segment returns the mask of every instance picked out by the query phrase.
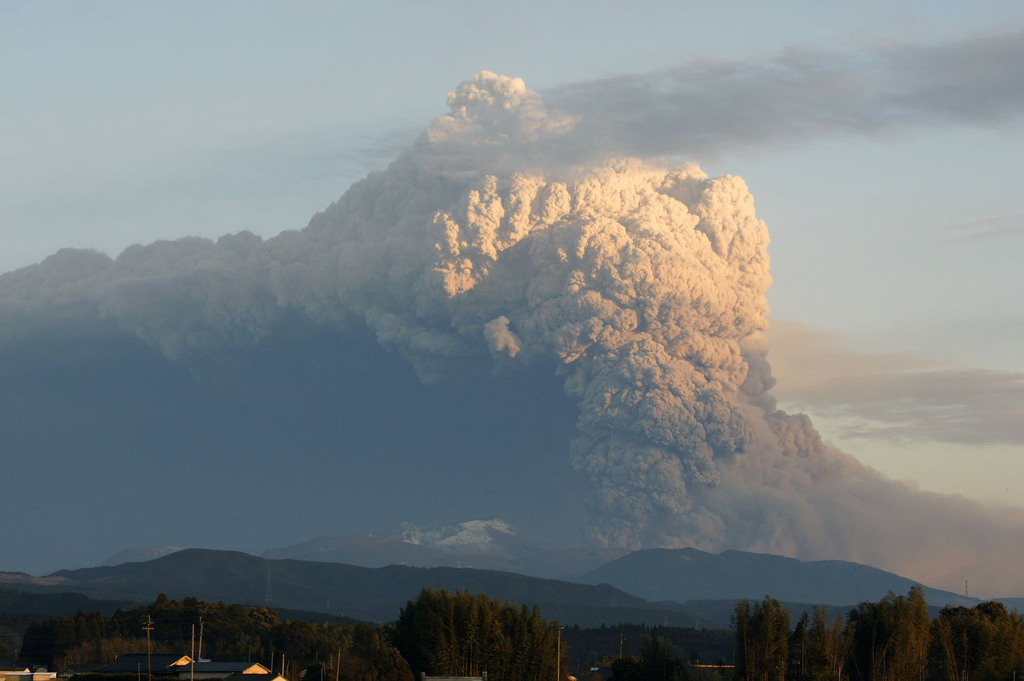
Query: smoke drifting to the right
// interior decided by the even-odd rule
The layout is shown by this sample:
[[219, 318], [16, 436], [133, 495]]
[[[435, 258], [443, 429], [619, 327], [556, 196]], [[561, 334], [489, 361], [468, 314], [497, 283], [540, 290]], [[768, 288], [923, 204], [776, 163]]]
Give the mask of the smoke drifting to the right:
[[[693, 163], [671, 169], [651, 160], [612, 158], [572, 167], [549, 158], [573, 132], [577, 119], [552, 111], [519, 80], [484, 73], [449, 96], [450, 110], [387, 170], [357, 183], [304, 230], [263, 241], [251, 236], [133, 248], [114, 260], [66, 254], [59, 272], [54, 262], [0, 279], [0, 299], [27, 301], [53, 314], [72, 308], [105, 316], [175, 359], [259, 343], [296, 314], [345, 336], [369, 329], [381, 345], [412, 364], [423, 382], [492, 381], [492, 375], [553, 366], [579, 408], [578, 434], [565, 456], [590, 480], [591, 541], [612, 546], [756, 550], [810, 559], [837, 558], [864, 562], [953, 589], [967, 577], [990, 594], [1024, 588], [1020, 578], [1005, 567], [1024, 559], [1024, 518], [1021, 513], [994, 512], [966, 500], [919, 492], [884, 478], [823, 443], [807, 417], [777, 411], [764, 335], [769, 285], [768, 232], [743, 181], [736, 177], [710, 178]], [[514, 409], [495, 394], [495, 409]]]

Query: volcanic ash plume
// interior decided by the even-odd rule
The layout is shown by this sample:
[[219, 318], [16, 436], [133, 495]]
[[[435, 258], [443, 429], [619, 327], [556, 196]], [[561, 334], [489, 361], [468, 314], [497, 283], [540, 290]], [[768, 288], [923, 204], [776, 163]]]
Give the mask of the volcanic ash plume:
[[[654, 541], [690, 541], [686, 520], [692, 515], [688, 486], [717, 484], [719, 464], [750, 449], [760, 414], [741, 393], [749, 368], [742, 349], [764, 326], [768, 285], [767, 233], [740, 178], [709, 178], [693, 164], [670, 170], [635, 160], [618, 160], [569, 178], [512, 170], [500, 176], [476, 171], [490, 155], [498, 166], [509, 167], [516, 146], [568, 130], [563, 116], [550, 125], [537, 98], [518, 81], [484, 74], [450, 97], [452, 114], [443, 118], [385, 174], [366, 179], [312, 223], [304, 239], [315, 247], [296, 259], [329, 278], [318, 296], [278, 282], [274, 293], [289, 305], [304, 306], [314, 318], [324, 314], [318, 302], [328, 295], [371, 327], [381, 342], [411, 360], [424, 380], [440, 380], [466, 369], [466, 358], [489, 352], [493, 370], [506, 371], [555, 358], [566, 375], [566, 390], [580, 403], [579, 436], [572, 445], [572, 463], [598, 483], [596, 537], [605, 544], [639, 546]], [[672, 521], [673, 536], [664, 536], [664, 521]]]
[[[56, 261], [13, 274], [2, 281], [4, 295], [48, 304], [84, 303], [176, 358], [206, 350], [255, 343], [296, 314], [347, 333], [369, 328], [380, 344], [412, 363], [423, 382], [438, 382], [554, 365], [579, 406], [578, 433], [566, 457], [593, 482], [591, 538], [604, 545], [758, 549], [809, 558], [849, 558], [907, 571], [923, 579], [955, 581], [983, 552], [1019, 544], [1020, 526], [989, 519], [973, 504], [917, 493], [887, 481], [822, 443], [807, 418], [778, 412], [769, 393], [773, 383], [762, 332], [767, 327], [768, 234], [744, 182], [736, 177], [710, 178], [693, 163], [670, 169], [653, 161], [617, 158], [587, 168], [562, 166], [549, 158], [561, 148], [579, 148], [574, 118], [551, 110], [519, 80], [483, 73], [449, 96], [450, 113], [440, 118], [385, 172], [366, 177], [300, 232], [285, 233], [265, 242], [241, 234], [212, 243], [195, 239], [130, 249], [111, 262], [93, 254], [62, 253], [68, 280], [52, 274]], [[960, 545], [949, 549], [947, 531], [955, 531]]]

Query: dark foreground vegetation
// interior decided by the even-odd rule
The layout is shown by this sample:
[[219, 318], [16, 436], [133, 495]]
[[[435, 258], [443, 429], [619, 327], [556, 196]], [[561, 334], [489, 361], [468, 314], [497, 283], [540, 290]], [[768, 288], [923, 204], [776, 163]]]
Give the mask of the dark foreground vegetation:
[[[86, 612], [34, 622], [26, 627], [17, 657], [20, 664], [66, 671], [80, 665], [110, 662], [123, 653], [178, 652], [216, 660], [260, 662], [293, 681], [303, 678], [328, 681], [413, 681], [422, 673], [441, 676], [476, 676], [485, 671], [493, 681], [556, 681], [572, 675], [584, 681], [604, 681], [610, 672], [616, 681], [1012, 681], [1024, 680], [1024, 618], [998, 603], [983, 603], [972, 608], [947, 607], [931, 620], [921, 589], [915, 586], [906, 596], [890, 594], [879, 602], [865, 602], [846, 613], [833, 615], [820, 605], [793, 622], [790, 612], [774, 599], [738, 602], [733, 615], [733, 631], [628, 625], [583, 629], [545, 620], [537, 608], [526, 608], [462, 591], [455, 593], [425, 589], [402, 609], [397, 622], [382, 626], [332, 619], [317, 621], [284, 617], [273, 609], [205, 602], [190, 597], [177, 602], [162, 596], [148, 606], [109, 613]], [[110, 681], [109, 677], [77, 675], [78, 681]], [[147, 621], [152, 627], [147, 641]]]
[[947, 607], [932, 621], [920, 587], [913, 587], [906, 596], [890, 594], [878, 602], [863, 602], [844, 616], [830, 617], [827, 609], [818, 605], [810, 615], [804, 613], [791, 629], [790, 613], [771, 597], [757, 603], [738, 602], [733, 620], [736, 646], [736, 675], [745, 681], [952, 681], [1013, 681], [1024, 678], [1024, 619], [1015, 611], [1009, 613], [1003, 605], [992, 601], [972, 607]]
[[[169, 652], [189, 654], [195, 640], [196, 656], [215, 660], [260, 662], [291, 679], [296, 679], [307, 670], [315, 670], [318, 679], [322, 668], [347, 679], [370, 679], [405, 681], [411, 677], [408, 667], [386, 639], [382, 630], [369, 624], [283, 619], [271, 608], [205, 602], [192, 598], [175, 601], [162, 595], [149, 606], [117, 611], [108, 616], [98, 612], [77, 612], [74, 616], [54, 618], [32, 624], [25, 632], [17, 662], [29, 666], [41, 665], [59, 672], [85, 664], [109, 663], [124, 653]], [[147, 640], [146, 626], [152, 627]]]

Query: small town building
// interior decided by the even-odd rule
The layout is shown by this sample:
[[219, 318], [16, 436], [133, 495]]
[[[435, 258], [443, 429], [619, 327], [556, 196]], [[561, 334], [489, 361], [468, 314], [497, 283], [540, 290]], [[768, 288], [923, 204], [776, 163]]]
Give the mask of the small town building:
[[222, 662], [206, 660], [199, 660], [194, 665], [188, 664], [176, 670], [177, 679], [184, 680], [194, 679], [199, 680], [224, 679], [236, 674], [244, 675], [250, 681], [254, 681], [259, 676], [264, 676], [270, 674], [270, 670], [260, 663], [240, 662]]
[[105, 674], [146, 674], [150, 672], [155, 676], [176, 676], [183, 668], [187, 669], [193, 660], [188, 656], [176, 653], [128, 653], [122, 655], [112, 662], [97, 668], [94, 673]]
[[279, 674], [271, 672], [261, 674], [247, 673], [236, 673], [224, 678], [224, 681], [287, 681], [286, 678]]
[[39, 667], [34, 671], [27, 667], [19, 666], [4, 666], [0, 668], [0, 681], [49, 681], [56, 678], [56, 673], [47, 671], [45, 667]]
[[163, 654], [130, 653], [119, 656], [115, 661], [95, 669], [93, 673], [104, 674], [135, 674], [148, 675], [150, 668], [153, 676], [178, 681], [210, 681], [238, 677], [248, 681], [276, 681], [279, 677], [271, 673], [270, 669], [259, 663], [203, 660], [193, 661], [190, 656], [173, 653]]

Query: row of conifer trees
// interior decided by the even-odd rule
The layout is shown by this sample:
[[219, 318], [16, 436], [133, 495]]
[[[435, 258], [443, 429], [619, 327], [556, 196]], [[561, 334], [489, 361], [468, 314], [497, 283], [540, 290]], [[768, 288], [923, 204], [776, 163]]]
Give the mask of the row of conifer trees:
[[972, 607], [948, 606], [932, 620], [921, 587], [913, 587], [906, 596], [890, 594], [877, 602], [863, 602], [844, 616], [830, 618], [827, 608], [817, 605], [811, 614], [804, 613], [791, 629], [791, 615], [778, 601], [767, 597], [761, 602], [738, 602], [733, 617], [737, 677], [745, 681], [1008, 681], [1024, 680], [1024, 618], [1015, 611], [1009, 613], [1000, 602], [985, 602]]

